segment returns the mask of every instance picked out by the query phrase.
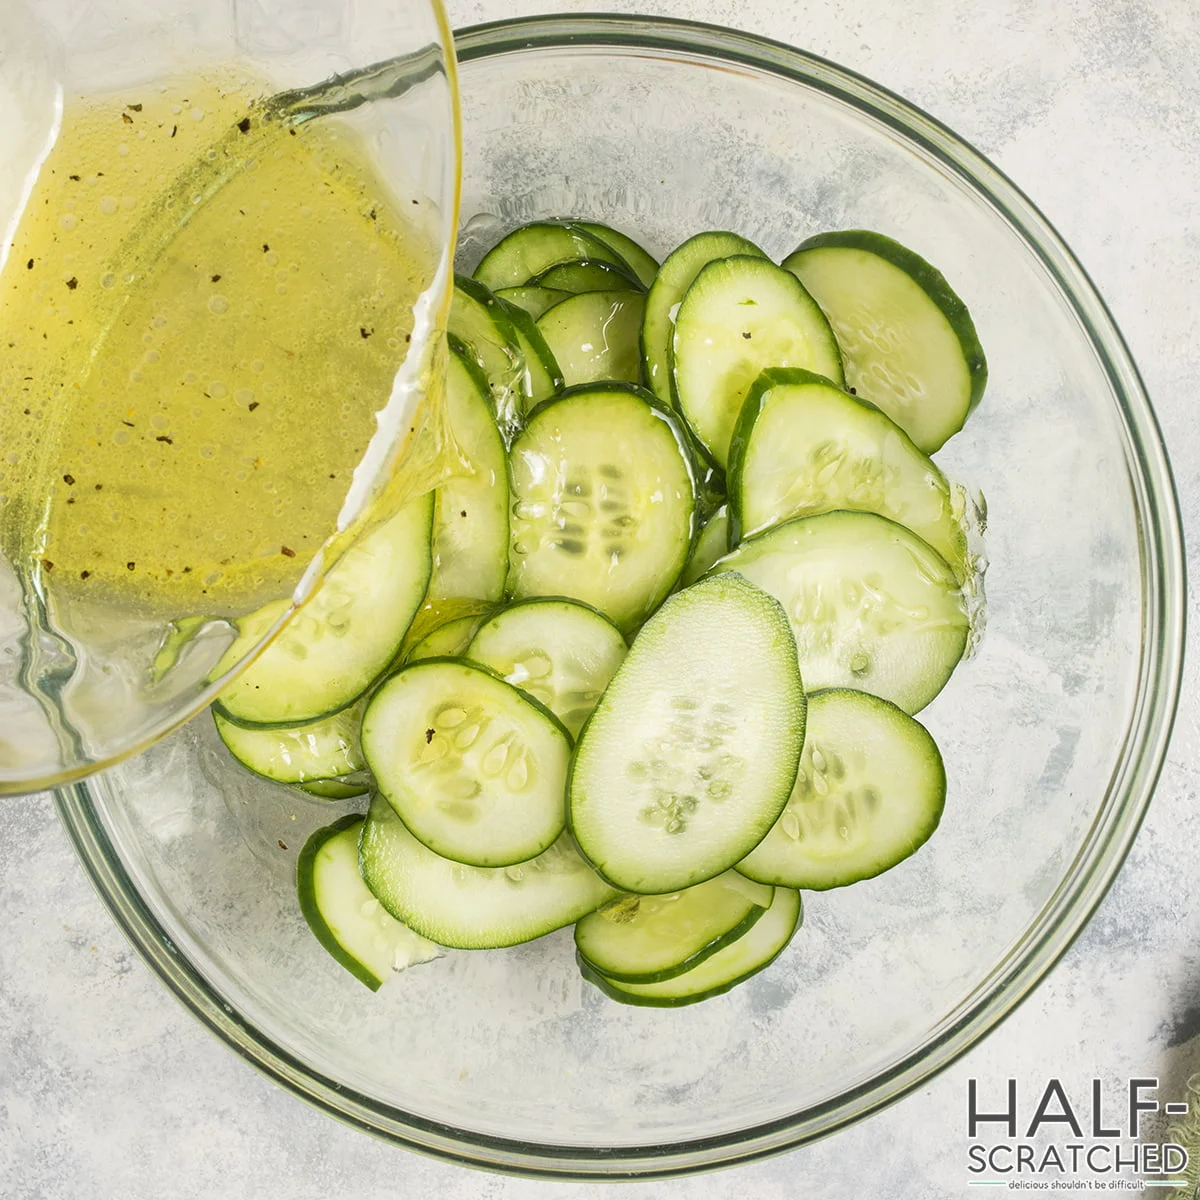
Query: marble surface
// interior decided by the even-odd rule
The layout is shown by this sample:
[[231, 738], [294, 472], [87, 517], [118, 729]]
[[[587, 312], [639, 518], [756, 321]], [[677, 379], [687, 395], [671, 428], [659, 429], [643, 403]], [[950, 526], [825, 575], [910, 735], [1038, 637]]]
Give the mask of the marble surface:
[[[608, 0], [612, 10], [653, 12], [732, 25], [803, 46], [875, 79], [917, 102], [975, 144], [1032, 196], [1078, 254], [1111, 307], [1142, 370], [1171, 450], [1188, 529], [1200, 522], [1200, 437], [1193, 412], [1200, 383], [1196, 284], [1200, 263], [1200, 17], [1193, 0], [988, 0], [860, 0], [809, 6], [778, 0]], [[266, 1081], [198, 1027], [153, 978], [111, 923], [75, 861], [46, 797], [0, 804], [0, 1198], [221, 1197], [315, 1200], [329, 1196], [572, 1200], [601, 1192], [600, 1185], [531, 1182], [457, 1169], [384, 1146], [321, 1116]], [[1114, 1083], [1133, 1075], [1162, 1077], [1165, 1094], [1200, 1067], [1200, 979], [1200, 697], [1192, 658], [1171, 753], [1154, 802], [1128, 863], [1091, 924], [1047, 981], [992, 1037], [927, 1087], [862, 1125], [807, 1150], [708, 1177], [624, 1185], [629, 1200], [878, 1196], [924, 1198], [966, 1194], [966, 1081], [974, 1076], [998, 1093], [1011, 1075], [1038, 1089], [1051, 1074], [1083, 1085], [1094, 1075]], [[447, 4], [455, 25], [545, 11], [593, 9], [595, 3], [459, 0]]]

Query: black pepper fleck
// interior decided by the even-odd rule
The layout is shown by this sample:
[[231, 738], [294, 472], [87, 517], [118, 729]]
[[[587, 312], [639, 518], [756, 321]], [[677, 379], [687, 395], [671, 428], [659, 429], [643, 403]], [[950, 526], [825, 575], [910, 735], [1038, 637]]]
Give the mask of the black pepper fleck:
[[462, 518], [466, 518], [467, 516], [467, 511], [465, 510], [460, 510], [460, 517]]
[[48, 572], [52, 571], [54, 568], [54, 564], [51, 560], [43, 559], [42, 564], [43, 568]]
[[249, 118], [247, 117], [238, 122], [237, 127], [242, 133], [246, 133], [249, 131], [251, 123]]
[[171, 132], [169, 136], [172, 138], [176, 137], [178, 126], [173, 124]]
[[259, 402], [253, 400], [248, 406], [248, 411], [252, 412], [259, 407]]
[[77, 278], [73, 276], [65, 282], [69, 290], [75, 290], [78, 286], [78, 282]]
[[266, 253], [270, 251], [269, 244], [263, 242], [262, 247], [263, 252]]
[[133, 125], [133, 118], [127, 113], [122, 113], [122, 119], [123, 123]]
[[851, 395], [858, 395], [855, 387], [851, 386], [848, 390]]
[[222, 277], [220, 274], [213, 274], [211, 277], [211, 282], [215, 283], [220, 281]]
[[405, 340], [406, 344], [411, 343], [412, 337], [411, 333], [405, 335]]
[[360, 327], [360, 334], [363, 339], [368, 339], [374, 332], [373, 328], [369, 330], [365, 327]]
[[80, 573], [80, 580], [87, 580], [90, 576], [91, 572], [87, 570], [82, 570]]
[[32, 270], [34, 266], [34, 259], [30, 258], [27, 262], [27, 269]]
[[68, 473], [63, 475], [63, 481], [69, 486], [74, 486], [75, 482], [75, 478], [70, 474]]
[[280, 849], [284, 851], [288, 849], [287, 845], [281, 840], [277, 840], [277, 844]]
[[102, 483], [98, 483], [93, 486], [96, 491], [100, 491], [104, 488]]
[[136, 569], [136, 564], [133, 560], [126, 563], [127, 570], [132, 571]]
[[425, 739], [427, 744], [430, 744], [435, 734], [435, 730], [431, 728], [427, 728], [425, 732]]
[[164, 443], [169, 445], [173, 445], [173, 439], [166, 435], [158, 435], [155, 440], [158, 442]]
[[128, 109], [134, 112], [141, 112], [143, 109], [143, 105], [140, 103], [134, 103], [127, 105]]
[[743, 331], [742, 335], [744, 339], [749, 340], [752, 338], [752, 333], [748, 331]]
[[122, 420], [121, 423], [129, 428], [135, 428], [134, 423], [126, 420]]
[[81, 177], [77, 174], [71, 174], [68, 178], [72, 181], [80, 181]]
[[287, 557], [292, 558], [296, 556], [296, 552], [288, 546], [281, 546], [281, 554]]

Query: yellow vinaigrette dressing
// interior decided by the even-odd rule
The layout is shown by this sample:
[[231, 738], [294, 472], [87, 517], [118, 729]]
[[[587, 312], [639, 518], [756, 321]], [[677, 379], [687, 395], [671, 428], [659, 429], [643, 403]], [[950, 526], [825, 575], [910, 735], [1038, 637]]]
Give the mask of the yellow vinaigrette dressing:
[[350, 130], [322, 120], [294, 128], [252, 121], [250, 102], [263, 92], [231, 81], [191, 78], [67, 106], [57, 143], [43, 166], [0, 279], [0, 545], [10, 562], [34, 562], [45, 585], [152, 614], [235, 614], [291, 591], [307, 563], [331, 534], [412, 336], [413, 304], [434, 276], [436, 250], [403, 208], [418, 201], [395, 198], [372, 173]]

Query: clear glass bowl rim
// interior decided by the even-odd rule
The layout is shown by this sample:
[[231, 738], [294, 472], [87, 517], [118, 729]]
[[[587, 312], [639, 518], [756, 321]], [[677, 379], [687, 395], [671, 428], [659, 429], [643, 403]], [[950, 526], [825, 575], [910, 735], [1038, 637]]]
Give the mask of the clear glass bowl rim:
[[1056, 892], [1020, 941], [948, 1022], [892, 1067], [830, 1101], [762, 1125], [707, 1139], [631, 1148], [541, 1144], [483, 1136], [383, 1105], [315, 1072], [240, 1017], [177, 949], [120, 864], [93, 805], [86, 780], [55, 791], [56, 808], [81, 861], [113, 919], [162, 982], [202, 1024], [269, 1078], [333, 1117], [403, 1147], [459, 1164], [535, 1177], [564, 1179], [664, 1177], [731, 1165], [794, 1149], [859, 1121], [926, 1083], [996, 1027], [1035, 989], [1087, 922], [1123, 864], [1147, 809], [1167, 751], [1180, 687], [1185, 637], [1185, 561], [1177, 498], [1161, 433], [1137, 369], [1113, 320], [1086, 274], [1052, 226], [1013, 183], [954, 133], [911, 104], [857, 74], [796, 48], [727, 28], [655, 17], [586, 14], [542, 16], [477, 25], [455, 32], [459, 62], [556, 49], [633, 50], [692, 56], [766, 74], [830, 95], [887, 126], [980, 194], [1016, 232], [1068, 299], [1110, 381], [1122, 422], [1142, 548], [1143, 640], [1132, 716], [1106, 796]]

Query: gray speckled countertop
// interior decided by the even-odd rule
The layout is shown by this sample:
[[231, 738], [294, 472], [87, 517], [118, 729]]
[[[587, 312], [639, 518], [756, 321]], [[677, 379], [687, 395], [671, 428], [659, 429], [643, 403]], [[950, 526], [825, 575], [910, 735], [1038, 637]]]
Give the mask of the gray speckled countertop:
[[[1175, 467], [1186, 525], [1200, 523], [1200, 440], [1194, 412], [1200, 387], [1200, 203], [1200, 13], [1193, 0], [908, 0], [862, 0], [803, 5], [785, 0], [609, 0], [609, 7], [734, 25], [805, 47], [882, 82], [942, 119], [999, 164], [1049, 216], [1089, 270], [1129, 341], [1156, 405]], [[535, 1183], [457, 1169], [389, 1148], [315, 1113], [259, 1076], [200, 1028], [152, 977], [110, 922], [75, 861], [46, 797], [0, 804], [0, 1198], [212, 1197], [323, 1200], [327, 1197], [570, 1198], [599, 1193], [599, 1185]], [[1051, 976], [1000, 1030], [932, 1084], [873, 1119], [812, 1149], [697, 1179], [629, 1184], [623, 1194], [642, 1200], [752, 1196], [769, 1200], [873, 1195], [900, 1198], [966, 1195], [966, 1080], [975, 1076], [997, 1094], [1011, 1075], [1039, 1089], [1049, 1075], [1073, 1082], [1157, 1075], [1176, 1093], [1200, 1061], [1200, 811], [1200, 698], [1192, 659], [1170, 759], [1133, 854], [1092, 923]], [[447, 5], [455, 25], [543, 11], [600, 8], [596, 3], [458, 0]]]

